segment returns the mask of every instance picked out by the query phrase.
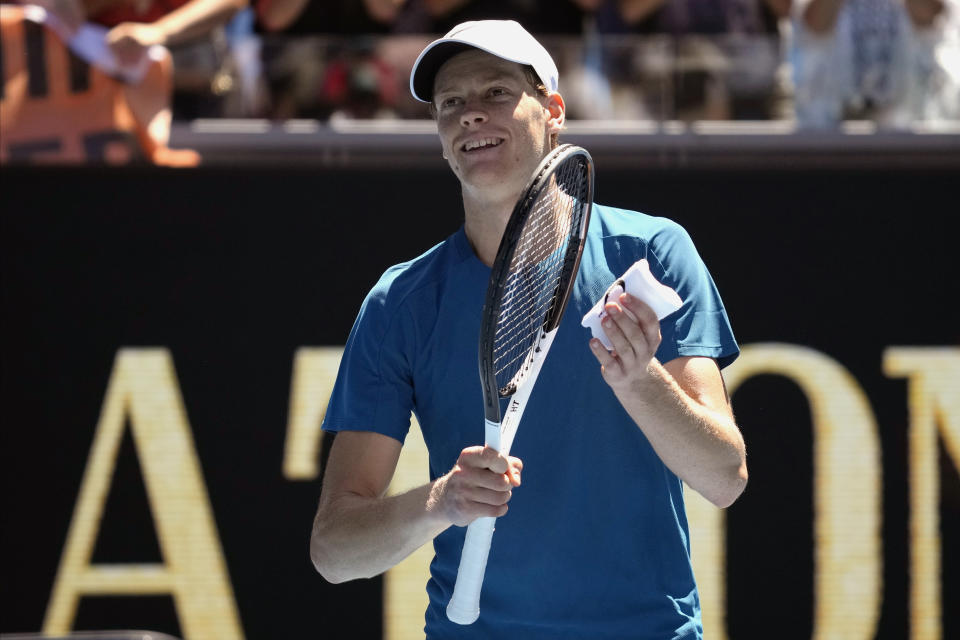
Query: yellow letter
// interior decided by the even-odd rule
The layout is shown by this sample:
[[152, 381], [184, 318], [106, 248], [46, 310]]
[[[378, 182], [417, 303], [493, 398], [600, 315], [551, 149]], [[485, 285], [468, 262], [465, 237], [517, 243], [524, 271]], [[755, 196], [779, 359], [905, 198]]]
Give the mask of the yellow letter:
[[927, 348], [891, 347], [884, 351], [884, 372], [888, 377], [908, 377], [908, 404], [910, 412], [909, 440], [910, 518], [911, 559], [910, 624], [912, 638], [936, 640], [942, 637], [942, 609], [940, 584], [941, 566], [941, 545], [938, 506], [939, 496], [937, 428], [938, 424], [949, 457], [960, 465], [960, 349], [940, 347]]
[[343, 347], [301, 347], [296, 353], [291, 387], [288, 422], [283, 465], [284, 476], [291, 480], [310, 480], [319, 476], [319, 449], [322, 422], [335, 381], [343, 351]]
[[[426, 584], [430, 577], [429, 566], [434, 554], [432, 543], [426, 543], [384, 575], [384, 608], [383, 615], [385, 640], [411, 640], [423, 637], [424, 617], [429, 601], [426, 590]], [[411, 425], [404, 444], [393, 479], [388, 490], [389, 495], [398, 494], [429, 482], [429, 455], [416, 417], [411, 416]]]
[[[117, 354], [70, 528], [42, 630], [49, 636], [69, 633], [81, 595], [130, 595], [171, 593], [184, 635], [191, 640], [233, 640], [243, 636], [222, 552], [169, 352], [161, 349], [124, 349]], [[165, 564], [90, 564], [127, 414]]]
[[785, 344], [758, 344], [745, 347], [737, 362], [725, 371], [725, 378], [731, 394], [746, 378], [760, 374], [782, 375], [797, 383], [809, 400], [814, 432], [814, 491], [815, 587], [814, 638], [871, 639], [875, 636], [881, 601], [882, 578], [880, 529], [881, 523], [880, 491], [881, 485], [880, 450], [875, 421], [871, 408], [859, 384], [839, 363], [814, 350]]
[[[289, 415], [283, 467], [284, 477], [293, 480], [308, 480], [317, 478], [320, 473], [318, 458], [322, 422], [335, 381], [343, 351], [343, 347], [301, 347], [296, 353], [291, 387]], [[426, 544], [384, 575], [384, 603], [383, 607], [384, 637], [388, 640], [423, 637], [424, 613], [428, 604], [426, 585], [429, 575], [429, 564], [433, 556], [432, 544]], [[400, 456], [388, 493], [392, 495], [422, 485], [428, 481], [428, 454], [416, 419], [411, 416], [411, 427]]]
[[727, 640], [725, 619], [726, 605], [726, 532], [724, 511], [718, 508], [692, 489], [685, 488], [684, 498], [689, 527], [691, 552], [691, 559], [701, 601], [702, 622], [705, 637], [715, 640]]

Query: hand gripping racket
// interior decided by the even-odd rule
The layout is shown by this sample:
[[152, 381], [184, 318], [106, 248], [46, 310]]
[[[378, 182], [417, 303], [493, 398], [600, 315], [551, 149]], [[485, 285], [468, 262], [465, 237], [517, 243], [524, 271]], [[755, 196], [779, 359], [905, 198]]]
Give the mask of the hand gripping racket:
[[[509, 219], [494, 262], [484, 305], [479, 344], [479, 366], [485, 413], [485, 443], [507, 455], [529, 397], [554, 338], [567, 304], [579, 265], [592, 204], [593, 162], [586, 150], [572, 145], [563, 145], [549, 153], [539, 166]], [[459, 624], [470, 624], [478, 618], [480, 594], [496, 518], [480, 517], [468, 526], [453, 594], [447, 608], [448, 619]], [[500, 398], [512, 397], [501, 423]]]

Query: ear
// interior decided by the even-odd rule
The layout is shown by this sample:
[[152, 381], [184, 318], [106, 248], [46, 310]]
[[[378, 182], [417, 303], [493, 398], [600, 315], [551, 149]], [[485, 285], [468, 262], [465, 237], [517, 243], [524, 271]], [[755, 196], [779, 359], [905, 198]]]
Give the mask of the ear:
[[562, 130], [565, 123], [565, 104], [561, 95], [556, 92], [552, 92], [546, 98], [545, 107], [549, 113], [548, 127], [550, 133], [558, 133]]

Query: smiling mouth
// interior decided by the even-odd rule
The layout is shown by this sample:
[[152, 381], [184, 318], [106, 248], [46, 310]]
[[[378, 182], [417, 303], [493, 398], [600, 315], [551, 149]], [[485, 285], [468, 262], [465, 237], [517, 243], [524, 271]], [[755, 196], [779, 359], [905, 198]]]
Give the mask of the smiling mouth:
[[503, 139], [494, 137], [485, 138], [476, 140], [471, 140], [462, 145], [461, 150], [467, 152], [499, 146], [503, 141]]

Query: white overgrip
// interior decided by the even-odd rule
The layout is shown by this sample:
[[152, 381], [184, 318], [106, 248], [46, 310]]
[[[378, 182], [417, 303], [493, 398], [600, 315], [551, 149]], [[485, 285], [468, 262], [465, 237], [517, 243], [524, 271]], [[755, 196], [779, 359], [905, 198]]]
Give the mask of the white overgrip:
[[468, 526], [453, 594], [447, 608], [447, 616], [452, 622], [463, 625], [472, 624], [479, 616], [479, 602], [482, 585], [496, 521], [495, 517], [483, 517], [475, 520]]

